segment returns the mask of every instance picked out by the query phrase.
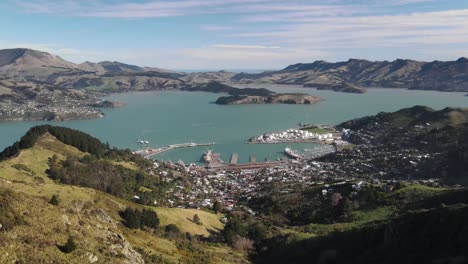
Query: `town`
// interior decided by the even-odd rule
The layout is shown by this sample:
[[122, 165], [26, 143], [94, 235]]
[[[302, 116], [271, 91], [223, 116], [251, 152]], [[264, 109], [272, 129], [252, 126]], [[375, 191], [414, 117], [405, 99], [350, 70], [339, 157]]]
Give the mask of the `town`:
[[[391, 192], [397, 184], [403, 183], [424, 185], [435, 187], [443, 185], [439, 179], [432, 179], [410, 178], [411, 172], [420, 170], [424, 172], [424, 166], [437, 158], [438, 154], [416, 148], [401, 147], [404, 143], [398, 144], [400, 136], [389, 146], [375, 145], [370, 141], [355, 146], [348, 142], [350, 134], [359, 135], [367, 139], [369, 131], [354, 132], [348, 129], [342, 129], [342, 135], [332, 137], [333, 141], [345, 142], [348, 147], [344, 148], [337, 148], [314, 157], [306, 156], [302, 159], [284, 159], [280, 162], [266, 163], [257, 167], [256, 163], [246, 164], [233, 164], [221, 167], [207, 167], [194, 164], [190, 164], [154, 161], [154, 169], [160, 170], [163, 181], [173, 185], [166, 192], [166, 201], [154, 201], [156, 205], [162, 203], [170, 207], [189, 208], [211, 208], [216, 201], [222, 203], [226, 210], [242, 210], [255, 215], [255, 210], [248, 208], [248, 200], [266, 195], [271, 190], [282, 193], [295, 192], [313, 187], [321, 188], [322, 195], [328, 196], [333, 194], [335, 187], [346, 185], [351, 186], [356, 194], [370, 186], [381, 188], [384, 192]], [[307, 136], [306, 132], [298, 132], [294, 130], [287, 130], [286, 134], [295, 135], [296, 139], [302, 135]]]
[[32, 91], [24, 98], [13, 96], [6, 94], [0, 95], [0, 121], [9, 121], [38, 120], [57, 121], [81, 119], [91, 119], [103, 117], [103, 112], [92, 106], [98, 100], [97, 97], [79, 91], [65, 90], [57, 90], [41, 89], [37, 91]]

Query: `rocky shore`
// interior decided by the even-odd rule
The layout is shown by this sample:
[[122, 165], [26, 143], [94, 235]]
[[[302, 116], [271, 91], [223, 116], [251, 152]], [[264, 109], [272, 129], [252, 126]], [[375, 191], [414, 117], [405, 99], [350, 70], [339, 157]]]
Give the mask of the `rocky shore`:
[[126, 106], [126, 103], [122, 102], [116, 101], [103, 100], [95, 103], [91, 105], [92, 107], [101, 108], [117, 108]]
[[243, 104], [314, 104], [323, 100], [321, 97], [311, 95], [303, 94], [271, 94], [273, 95], [261, 96], [244, 96], [240, 95], [230, 96], [221, 97], [217, 99], [216, 104], [224, 105]]

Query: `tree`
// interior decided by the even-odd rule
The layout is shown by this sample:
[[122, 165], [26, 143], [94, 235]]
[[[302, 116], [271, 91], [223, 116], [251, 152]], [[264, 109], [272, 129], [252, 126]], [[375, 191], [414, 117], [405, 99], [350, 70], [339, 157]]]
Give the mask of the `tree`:
[[268, 231], [266, 227], [266, 226], [261, 223], [257, 222], [256, 224], [250, 225], [248, 233], [249, 238], [253, 240], [254, 242], [258, 244], [263, 240], [267, 238]]
[[202, 225], [202, 223], [200, 217], [199, 218], [198, 214], [195, 214], [193, 217], [193, 222], [197, 224], [198, 225]]
[[143, 209], [141, 219], [143, 227], [144, 226], [146, 226], [150, 228], [156, 228], [159, 226], [160, 222], [156, 212], [152, 210], [148, 209]]
[[75, 242], [74, 241], [73, 237], [70, 236], [65, 244], [61, 246], [59, 244], [58, 248], [64, 253], [68, 253], [66, 254], [73, 252], [76, 248], [77, 247]]
[[178, 227], [174, 224], [170, 224], [165, 227], [165, 232], [168, 233], [180, 233], [180, 231]]
[[49, 202], [51, 204], [55, 206], [59, 205], [60, 199], [59, 201], [58, 195], [54, 194], [51, 198]]
[[213, 205], [213, 211], [216, 213], [224, 211], [224, 207], [222, 203], [217, 200], [216, 200]]
[[236, 236], [240, 236], [245, 237], [248, 235], [247, 228], [244, 224], [246, 223], [243, 221], [238, 217], [230, 217], [229, 221], [228, 222], [223, 230], [223, 235], [227, 242], [231, 244], [233, 243]]
[[172, 238], [180, 238], [182, 234], [181, 233], [179, 228], [174, 224], [170, 224], [166, 226], [165, 226], [164, 230], [167, 237]]
[[141, 214], [141, 213], [138, 209], [134, 209], [128, 207], [123, 211], [121, 211], [119, 212], [120, 216], [126, 221], [124, 223], [126, 227], [133, 229], [140, 228], [142, 227]]
[[343, 197], [345, 198], [341, 199], [337, 207], [338, 207], [338, 216], [344, 221], [350, 221], [352, 217], [353, 206], [351, 200], [347, 197]]

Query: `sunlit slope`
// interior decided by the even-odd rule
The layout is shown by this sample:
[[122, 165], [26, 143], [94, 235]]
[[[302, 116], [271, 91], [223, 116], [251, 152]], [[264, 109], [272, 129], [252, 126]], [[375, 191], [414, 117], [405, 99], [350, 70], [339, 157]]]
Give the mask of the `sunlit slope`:
[[[127, 229], [122, 223], [119, 211], [129, 206], [139, 208], [144, 207], [123, 199], [92, 189], [56, 183], [46, 176], [47, 160], [54, 155], [64, 160], [67, 156], [81, 157], [87, 154], [71, 146], [64, 144], [49, 133], [45, 133], [32, 148], [22, 150], [17, 156], [0, 163], [0, 209], [10, 210], [1, 213], [5, 219], [0, 216], [0, 224], [4, 225], [0, 233], [0, 263], [14, 263], [19, 260], [25, 263], [41, 263], [48, 262], [52, 259], [57, 263], [139, 263], [148, 262], [187, 263], [190, 259], [205, 258], [209, 256], [209, 263], [245, 263], [245, 257], [225, 246], [197, 245], [204, 250], [192, 251], [179, 245], [177, 241], [153, 234], [149, 231]], [[161, 225], [176, 224], [182, 232], [188, 232], [194, 235], [209, 235], [209, 232], [219, 232], [224, 226], [218, 219], [222, 216], [203, 211], [172, 208], [153, 208], [161, 218]], [[69, 236], [74, 237], [78, 248], [70, 254], [62, 253], [57, 246], [65, 243]], [[60, 203], [57, 207], [48, 203], [53, 194], [59, 195]], [[192, 222], [193, 214], [198, 214], [202, 222], [202, 226]], [[130, 168], [134, 164], [119, 164]]]

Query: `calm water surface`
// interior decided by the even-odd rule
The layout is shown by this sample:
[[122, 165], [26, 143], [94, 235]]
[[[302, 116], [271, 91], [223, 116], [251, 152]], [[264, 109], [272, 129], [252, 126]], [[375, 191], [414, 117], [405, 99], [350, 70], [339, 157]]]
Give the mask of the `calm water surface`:
[[[297, 123], [334, 124], [350, 119], [375, 114], [382, 111], [392, 111], [416, 105], [425, 105], [438, 110], [448, 106], [459, 107], [468, 107], [468, 98], [461, 93], [448, 93], [424, 91], [413, 91], [397, 89], [370, 89], [365, 95], [348, 94], [295, 87], [267, 86], [271, 90], [287, 92], [305, 92], [323, 97], [325, 101], [312, 105], [244, 105], [222, 106], [211, 103], [221, 95], [201, 92], [143, 92], [112, 95], [109, 99], [127, 102], [127, 107], [105, 110], [106, 116], [101, 119], [77, 121], [54, 122], [50, 124], [70, 127], [89, 133], [114, 146], [121, 148], [137, 149], [137, 140], [148, 140], [153, 148], [175, 143], [194, 142], [215, 142], [214, 151], [220, 153], [222, 158], [227, 161], [232, 153], [239, 153], [239, 162], [247, 162], [250, 155], [255, 155], [259, 161], [266, 158], [272, 160], [282, 156], [282, 151], [287, 145], [283, 144], [273, 145], [257, 145], [243, 144], [247, 139], [258, 134], [296, 127]], [[48, 122], [0, 122], [0, 150], [15, 142], [32, 126]], [[191, 162], [199, 160], [206, 147], [174, 150], [154, 157], [157, 159]], [[287, 144], [298, 150], [310, 148], [312, 144]]]

